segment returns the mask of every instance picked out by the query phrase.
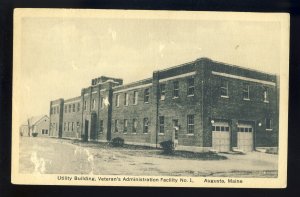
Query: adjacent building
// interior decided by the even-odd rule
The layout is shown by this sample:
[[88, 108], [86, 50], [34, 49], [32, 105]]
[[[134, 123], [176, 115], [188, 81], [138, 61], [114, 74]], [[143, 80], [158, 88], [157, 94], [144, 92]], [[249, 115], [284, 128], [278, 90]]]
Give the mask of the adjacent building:
[[81, 96], [69, 99], [58, 99], [50, 102], [50, 136], [62, 138], [81, 139], [88, 141], [109, 141], [117, 136], [124, 139], [125, 143], [158, 147], [160, 142], [168, 140], [174, 141], [178, 150], [206, 151], [213, 150], [225, 152], [237, 149], [244, 151], [251, 151], [257, 148], [278, 147], [278, 124], [279, 120], [278, 95], [278, 79], [275, 75], [214, 61], [207, 58], [201, 58], [194, 61], [166, 69], [154, 71], [152, 77], [124, 85], [122, 79], [103, 76], [92, 80], [91, 85], [81, 90]]
[[49, 117], [46, 115], [42, 115], [40, 116], [35, 116], [30, 118], [20, 126], [20, 135], [23, 136], [31, 136], [35, 133], [37, 133], [37, 136], [40, 137], [45, 137], [49, 136]]

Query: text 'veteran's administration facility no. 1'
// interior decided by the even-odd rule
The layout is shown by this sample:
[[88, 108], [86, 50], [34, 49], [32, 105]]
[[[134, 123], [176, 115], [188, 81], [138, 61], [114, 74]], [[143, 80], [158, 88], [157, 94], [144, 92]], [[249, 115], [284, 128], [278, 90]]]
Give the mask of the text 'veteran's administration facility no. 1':
[[58, 99], [50, 102], [50, 136], [62, 138], [81, 139], [88, 141], [109, 141], [116, 137], [121, 137], [129, 144], [152, 146], [158, 146], [161, 141], [172, 140], [177, 144], [176, 149], [198, 151], [206, 151], [213, 150], [224, 152], [235, 149], [250, 151], [260, 148], [278, 146], [278, 133], [279, 111], [278, 102], [279, 98], [278, 87], [278, 78], [274, 75], [222, 63], [205, 58], [201, 58], [192, 62], [153, 72], [153, 77], [125, 85], [121, 79], [102, 76], [92, 80], [91, 86], [82, 89], [80, 96], [69, 99]]

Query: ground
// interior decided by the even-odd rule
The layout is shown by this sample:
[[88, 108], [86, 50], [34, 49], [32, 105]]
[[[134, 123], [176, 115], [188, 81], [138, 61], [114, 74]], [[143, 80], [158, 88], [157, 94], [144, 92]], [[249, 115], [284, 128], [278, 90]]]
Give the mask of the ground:
[[185, 153], [173, 156], [161, 154], [161, 150], [129, 147], [123, 148], [115, 148], [106, 144], [92, 143], [84, 143], [68, 140], [49, 138], [20, 137], [20, 156], [19, 169], [20, 173], [72, 174], [116, 175], [149, 175], [153, 176], [157, 175], [162, 176], [213, 176], [224, 177], [228, 176], [233, 177], [277, 177], [278, 155], [258, 152], [252, 152], [244, 154], [227, 154], [223, 153], [215, 154], [211, 157], [206, 154], [195, 154], [197, 157], [191, 157], [191, 153], [184, 157]]

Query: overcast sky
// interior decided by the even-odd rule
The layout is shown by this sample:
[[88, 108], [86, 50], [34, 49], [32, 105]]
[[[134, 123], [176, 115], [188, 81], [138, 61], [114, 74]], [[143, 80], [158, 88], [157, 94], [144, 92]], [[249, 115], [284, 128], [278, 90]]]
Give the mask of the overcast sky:
[[273, 73], [279, 73], [280, 43], [280, 22], [253, 22], [193, 20], [149, 19], [112, 19], [90, 18], [44, 18], [22, 18], [21, 59], [21, 83], [19, 89], [21, 93], [22, 110], [19, 111], [22, 121], [31, 116], [45, 114], [49, 114], [50, 101], [61, 97], [66, 99], [80, 95], [81, 89], [90, 85], [91, 79], [102, 75], [123, 78], [125, 83], [151, 77], [154, 70], [162, 69], [192, 61], [201, 57], [206, 57], [223, 62]]

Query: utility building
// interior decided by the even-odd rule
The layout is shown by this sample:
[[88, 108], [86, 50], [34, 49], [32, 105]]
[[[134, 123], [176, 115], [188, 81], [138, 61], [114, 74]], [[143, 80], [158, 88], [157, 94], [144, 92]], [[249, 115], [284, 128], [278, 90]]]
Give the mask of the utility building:
[[154, 71], [151, 78], [123, 85], [123, 80], [104, 76], [92, 80], [91, 86], [82, 89], [80, 96], [68, 100], [61, 99], [50, 101], [50, 136], [63, 138], [80, 139], [88, 141], [109, 141], [117, 136], [124, 139], [125, 143], [158, 147], [160, 142], [168, 140], [175, 141], [176, 149], [196, 151], [204, 151], [215, 150], [221, 152], [226, 152], [237, 149], [247, 152], [259, 148], [278, 147], [278, 133], [279, 111], [278, 102], [279, 98], [277, 76], [258, 71], [218, 62], [205, 58], [200, 58], [195, 61], [158, 71]]

